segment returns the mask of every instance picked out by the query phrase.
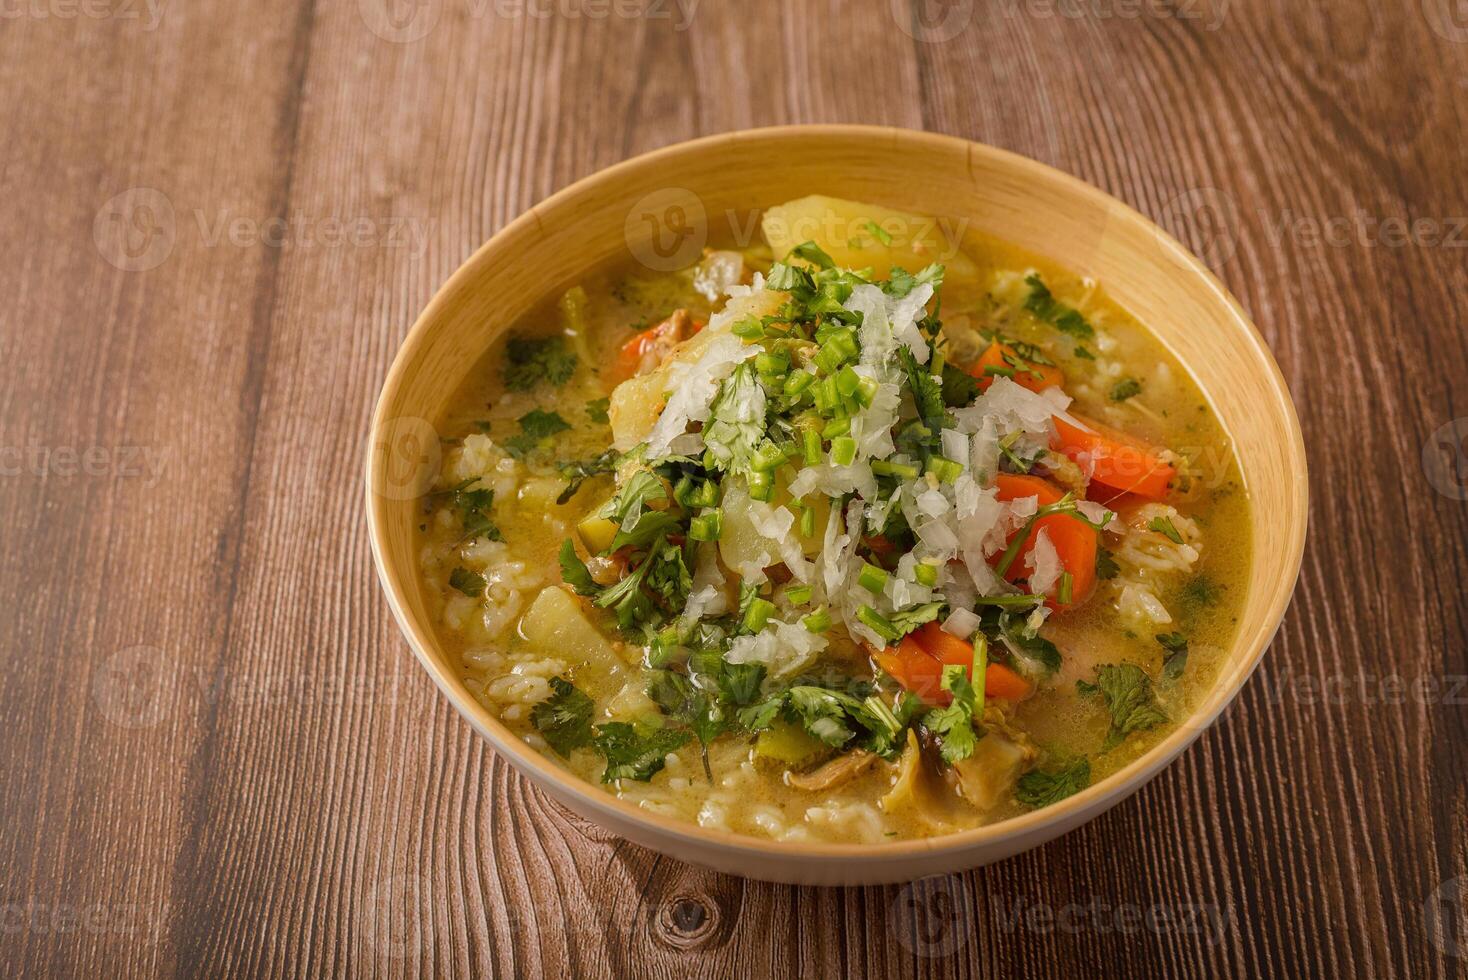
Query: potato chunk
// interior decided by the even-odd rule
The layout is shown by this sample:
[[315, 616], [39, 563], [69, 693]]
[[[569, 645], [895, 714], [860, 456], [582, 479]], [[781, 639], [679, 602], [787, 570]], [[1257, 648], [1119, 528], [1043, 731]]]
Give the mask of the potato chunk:
[[857, 269], [870, 266], [883, 279], [894, 265], [914, 273], [935, 262], [945, 265], [945, 282], [971, 284], [978, 278], [975, 264], [958, 249], [959, 242], [948, 236], [962, 237], [958, 220], [941, 222], [932, 217], [905, 213], [889, 208], [814, 194], [767, 210], [762, 219], [762, 231], [776, 258], [784, 258], [792, 248], [808, 240], [816, 243], [841, 266]]
[[551, 586], [542, 590], [521, 619], [520, 631], [526, 642], [546, 653], [582, 665], [599, 680], [619, 678], [624, 668], [612, 646], [585, 614], [574, 597], [560, 586]]

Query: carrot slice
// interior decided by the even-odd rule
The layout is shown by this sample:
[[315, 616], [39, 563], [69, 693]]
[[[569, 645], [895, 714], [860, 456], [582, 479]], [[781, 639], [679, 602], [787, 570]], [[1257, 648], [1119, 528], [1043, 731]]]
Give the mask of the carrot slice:
[[[959, 665], [971, 668], [974, 652], [972, 645], [943, 631], [938, 624], [932, 623], [905, 637], [896, 648], [888, 648], [878, 653], [875, 658], [880, 666], [906, 689], [932, 704], [945, 705], [951, 702], [951, 695], [941, 687], [943, 668], [948, 665]], [[1027, 696], [1032, 688], [1031, 683], [1006, 665], [989, 663], [985, 672], [986, 699], [993, 698], [1020, 700]]]
[[969, 374], [978, 379], [980, 390], [987, 390], [997, 375], [990, 370], [1001, 372], [1012, 372], [1014, 382], [1027, 389], [1036, 392], [1063, 385], [1065, 380], [1063, 372], [1056, 366], [1029, 362], [1029, 368], [1015, 369], [1005, 360], [1005, 356], [1018, 357], [1018, 353], [1011, 347], [995, 341], [968, 370]]
[[1092, 481], [1118, 493], [1131, 493], [1150, 499], [1163, 499], [1176, 475], [1176, 468], [1161, 460], [1155, 449], [1127, 434], [1080, 416], [1074, 417], [1092, 431], [1074, 425], [1057, 415], [1053, 420], [1057, 436], [1052, 448], [1076, 462], [1084, 470], [1090, 470]]
[[[1064, 514], [1052, 514], [1040, 518], [1031, 526], [1018, 558], [1007, 568], [1005, 577], [1012, 582], [1024, 581], [1028, 576], [1026, 560], [1041, 529], [1045, 530], [1064, 568], [1072, 577], [1071, 599], [1069, 603], [1061, 603], [1056, 596], [1058, 585], [1048, 594], [1047, 604], [1057, 611], [1073, 608], [1088, 597], [1095, 583], [1096, 554], [1099, 544], [1096, 530], [1075, 516]], [[1062, 499], [1063, 493], [1049, 481], [1033, 476], [1001, 473], [996, 477], [997, 499], [1007, 501], [1036, 497], [1038, 506], [1053, 504]]]

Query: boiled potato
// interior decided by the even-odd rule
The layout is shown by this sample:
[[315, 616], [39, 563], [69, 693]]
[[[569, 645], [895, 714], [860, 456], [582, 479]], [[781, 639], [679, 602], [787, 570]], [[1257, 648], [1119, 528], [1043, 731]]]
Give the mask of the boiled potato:
[[888, 208], [814, 194], [767, 210], [762, 219], [762, 231], [776, 258], [784, 258], [792, 248], [808, 240], [816, 243], [841, 266], [856, 269], [871, 267], [877, 276], [885, 277], [893, 266], [915, 273], [935, 262], [945, 265], [945, 283], [969, 285], [977, 281], [976, 265], [958, 249], [958, 242], [947, 237], [961, 238], [962, 227], [957, 220], [941, 222], [932, 217], [905, 213]]
[[587, 617], [574, 597], [560, 586], [550, 586], [541, 591], [522, 618], [520, 625], [521, 634], [527, 642], [546, 654], [571, 661], [579, 666], [583, 665], [600, 679], [618, 679], [623, 671], [623, 666], [614, 649]]

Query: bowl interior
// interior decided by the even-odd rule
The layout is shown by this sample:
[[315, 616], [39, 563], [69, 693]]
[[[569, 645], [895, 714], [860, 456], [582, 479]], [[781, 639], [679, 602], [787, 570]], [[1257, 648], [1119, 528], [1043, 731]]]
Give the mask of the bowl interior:
[[[630, 820], [667, 824], [574, 779], [538, 757], [473, 700], [435, 638], [417, 571], [414, 525], [419, 518], [416, 499], [438, 471], [437, 422], [457, 388], [499, 334], [540, 301], [570, 286], [590, 267], [632, 258], [655, 268], [675, 268], [696, 258], [704, 236], [747, 238], [759, 235], [756, 210], [811, 193], [824, 193], [939, 216], [953, 228], [982, 230], [1100, 281], [1109, 295], [1148, 326], [1192, 374], [1233, 439], [1251, 501], [1254, 560], [1238, 634], [1207, 702], [1149, 754], [1091, 789], [1043, 811], [948, 838], [860, 848], [861, 853], [915, 846], [939, 847], [1060, 821], [1102, 797], [1123, 798], [1182, 748], [1238, 691], [1277, 628], [1296, 580], [1306, 525], [1306, 464], [1298, 424], [1278, 367], [1236, 303], [1199, 262], [1142, 216], [1092, 187], [1033, 161], [955, 138], [873, 127], [794, 127], [744, 132], [670, 147], [605, 170], [560, 192], [506, 227], [470, 259], [439, 292], [414, 327], [389, 374], [374, 420], [368, 467], [368, 512], [374, 547], [388, 597], [418, 655], [454, 704], [521, 767], [557, 783], [558, 796], [578, 796], [604, 812], [621, 808]], [[779, 843], [738, 838], [739, 847], [780, 850]], [[663, 830], [698, 836], [703, 831], [681, 826]], [[854, 844], [802, 849], [840, 851]]]

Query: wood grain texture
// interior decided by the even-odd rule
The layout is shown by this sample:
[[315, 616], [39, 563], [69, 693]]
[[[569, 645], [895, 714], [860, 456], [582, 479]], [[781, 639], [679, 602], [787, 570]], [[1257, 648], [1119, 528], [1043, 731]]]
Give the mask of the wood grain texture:
[[[118, 0], [68, 16], [65, 3], [8, 6], [0, 23], [0, 90], [8, 136], [0, 145], [0, 450], [0, 606], [10, 627], [0, 640], [0, 961], [8, 975], [808, 975], [1449, 977], [1468, 971], [1468, 927], [1449, 901], [1468, 870], [1468, 501], [1468, 469], [1424, 469], [1423, 450], [1440, 427], [1468, 415], [1468, 361], [1462, 298], [1468, 286], [1468, 26], [1451, 0], [1345, 5], [1234, 3], [831, 2], [659, 4], [643, 18], [572, 0], [551, 4], [458, 0], [143, 5]], [[411, 660], [377, 592], [358, 492], [369, 406], [414, 315], [473, 248], [537, 199], [591, 171], [671, 141], [745, 126], [822, 120], [927, 127], [1017, 150], [1087, 179], [1156, 218], [1212, 263], [1270, 341], [1294, 392], [1312, 462], [1312, 530], [1296, 601], [1262, 668], [1220, 724], [1136, 798], [1070, 836], [989, 869], [903, 888], [804, 891], [704, 873], [607, 837], [529, 789], [458, 719]], [[1224, 927], [1204, 934], [1156, 919], [1212, 909]], [[333, 221], [366, 230], [344, 244], [322, 239]]]

